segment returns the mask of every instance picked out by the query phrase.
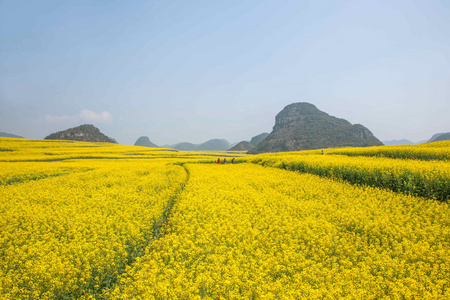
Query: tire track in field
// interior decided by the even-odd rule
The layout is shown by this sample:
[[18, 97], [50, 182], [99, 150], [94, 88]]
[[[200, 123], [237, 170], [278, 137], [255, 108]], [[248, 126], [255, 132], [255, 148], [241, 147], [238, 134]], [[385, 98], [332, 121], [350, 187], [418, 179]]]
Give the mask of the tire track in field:
[[183, 164], [179, 164], [185, 171], [187, 176], [185, 180], [175, 191], [173, 195], [169, 198], [162, 214], [159, 219], [154, 218], [153, 229], [149, 233], [145, 235], [145, 242], [138, 250], [134, 249], [133, 253], [129, 252], [128, 262], [118, 271], [116, 276], [107, 284], [102, 288], [102, 292], [96, 296], [94, 296], [94, 299], [110, 299], [109, 295], [112, 290], [119, 284], [121, 277], [125, 274], [127, 269], [133, 266], [138, 259], [139, 258], [145, 255], [145, 251], [152, 243], [152, 241], [157, 240], [161, 238], [165, 235], [165, 231], [169, 225], [170, 221], [171, 214], [174, 206], [176, 204], [189, 180], [191, 174]]
[[190, 178], [190, 173], [188, 169], [183, 164], [179, 164], [183, 168], [187, 174], [186, 179], [180, 186], [180, 187], [168, 201], [166, 206], [160, 219], [155, 221], [153, 228], [153, 237], [155, 240], [160, 238], [164, 236], [166, 230], [170, 223], [170, 219], [174, 205], [177, 203], [180, 196], [184, 190]]

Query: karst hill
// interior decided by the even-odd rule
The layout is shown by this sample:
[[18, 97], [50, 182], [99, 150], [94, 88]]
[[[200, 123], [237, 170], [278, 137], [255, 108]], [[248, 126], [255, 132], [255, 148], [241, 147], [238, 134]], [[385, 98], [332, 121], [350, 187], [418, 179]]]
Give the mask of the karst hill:
[[140, 136], [142, 137], [139, 137], [137, 141], [136, 141], [134, 145], [138, 146], [151, 147], [160, 147], [150, 141], [149, 137], [145, 136]]
[[272, 132], [259, 144], [248, 152], [253, 153], [292, 151], [307, 150], [336, 147], [359, 147], [383, 145], [371, 132], [371, 131], [362, 125], [358, 124], [353, 125], [346, 120], [331, 116], [317, 108], [312, 104], [304, 102], [289, 104], [276, 117], [275, 125]]
[[101, 133], [99, 129], [94, 126], [90, 124], [86, 124], [80, 126], [61, 131], [49, 135], [44, 139], [59, 140], [69, 140], [89, 142], [98, 142], [113, 143], [117, 143], [115, 140]]

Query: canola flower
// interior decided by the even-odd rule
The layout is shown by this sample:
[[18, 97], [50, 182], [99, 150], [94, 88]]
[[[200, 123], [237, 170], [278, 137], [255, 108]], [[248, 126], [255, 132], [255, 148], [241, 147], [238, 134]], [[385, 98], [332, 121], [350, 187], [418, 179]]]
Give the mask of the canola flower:
[[137, 158], [168, 157], [176, 157], [178, 151], [173, 149], [155, 148], [132, 146], [121, 145], [110, 143], [94, 143], [70, 141], [48, 140], [35, 140], [7, 138], [0, 138], [0, 161], [55, 161], [73, 159], [98, 159], [107, 158], [111, 159], [124, 158]]
[[450, 298], [450, 209], [448, 203], [431, 201], [370, 187], [360, 187], [308, 174], [301, 174], [278, 169], [243, 163], [234, 165], [185, 165], [190, 175], [185, 188], [178, 198], [166, 227], [164, 236], [150, 245], [142, 257], [122, 275], [114, 291], [104, 296], [114, 299], [446, 299]]
[[[98, 297], [104, 290], [112, 286], [121, 272], [139, 256], [143, 254], [146, 246], [153, 240], [165, 212], [184, 184], [187, 174], [182, 167], [156, 161], [116, 160], [92, 160], [57, 164], [47, 163], [49, 167], [42, 172], [50, 174], [57, 174], [61, 176], [36, 178], [0, 186], [0, 233], [0, 299], [58, 299]], [[44, 163], [14, 163], [25, 171], [37, 171]], [[76, 171], [68, 172], [64, 165], [71, 166]], [[58, 174], [57, 166], [63, 169]]]
[[372, 147], [354, 148], [332, 149], [326, 153], [331, 154], [339, 154], [353, 156], [372, 156], [385, 157], [399, 159], [408, 159], [431, 160], [437, 160], [450, 161], [450, 141], [440, 141], [438, 142], [434, 142], [415, 145], [382, 146]]
[[448, 201], [450, 198], [450, 162], [433, 160], [427, 161], [417, 160], [395, 159], [380, 157], [373, 157], [338, 155], [319, 155], [315, 154], [307, 155], [301, 155], [286, 153], [279, 153], [277, 154], [263, 154], [248, 158], [240, 158], [241, 161], [246, 161], [266, 166], [270, 166], [295, 171], [305, 172], [337, 179], [345, 180], [355, 184], [363, 184], [383, 188], [390, 189], [394, 191], [443, 201]]
[[[450, 141], [440, 141], [436, 142], [426, 143], [415, 145], [406, 145], [384, 146], [360, 147], [338, 148], [324, 149], [327, 155], [333, 154], [353, 156], [367, 156], [382, 157], [398, 159], [434, 160], [449, 161], [450, 159]], [[290, 152], [290, 154], [300, 155], [321, 154], [322, 149], [317, 150], [311, 150], [294, 152]], [[284, 155], [284, 153], [273, 154], [276, 155]]]

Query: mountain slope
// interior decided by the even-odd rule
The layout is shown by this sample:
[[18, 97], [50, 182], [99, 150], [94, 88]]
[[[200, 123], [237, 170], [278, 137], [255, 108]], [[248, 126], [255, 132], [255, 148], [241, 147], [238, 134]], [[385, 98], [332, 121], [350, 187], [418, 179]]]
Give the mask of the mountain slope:
[[270, 133], [262, 133], [252, 138], [250, 142], [252, 144], [255, 146], [256, 146], [262, 142], [269, 134]]
[[231, 151], [247, 151], [253, 148], [254, 146], [251, 142], [245, 141], [241, 141], [243, 142], [240, 142], [228, 150]]
[[439, 133], [432, 136], [428, 142], [442, 141], [446, 140], [450, 140], [450, 132], [446, 132], [448, 133]]
[[450, 132], [446, 132], [448, 133], [439, 133], [439, 135], [438, 136], [434, 136], [430, 139], [429, 143], [430, 142], [447, 141], [450, 140]]

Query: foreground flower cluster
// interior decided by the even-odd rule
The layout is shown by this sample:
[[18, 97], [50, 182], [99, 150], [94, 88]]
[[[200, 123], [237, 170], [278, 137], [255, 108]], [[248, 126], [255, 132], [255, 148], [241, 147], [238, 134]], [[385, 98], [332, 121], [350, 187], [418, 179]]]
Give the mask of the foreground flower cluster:
[[[22, 181], [15, 182], [4, 180], [0, 188], [0, 233], [0, 299], [59, 299], [95, 296], [114, 283], [119, 275], [137, 256], [141, 255], [151, 240], [171, 199], [177, 195], [185, 182], [187, 174], [181, 166], [168, 165], [164, 162], [110, 161], [97, 160], [88, 162], [36, 163], [17, 163], [22, 171], [41, 175], [25, 177]], [[3, 172], [3, 178], [11, 177], [8, 172]]]
[[249, 164], [231, 165], [186, 165], [190, 177], [175, 206], [164, 236], [150, 245], [144, 256], [128, 269], [111, 295], [112, 299], [293, 299], [381, 299], [385, 297], [396, 299], [448, 299], [450, 295], [450, 209], [447, 203], [426, 200], [369, 187], [362, 188], [307, 174], [301, 174]]

